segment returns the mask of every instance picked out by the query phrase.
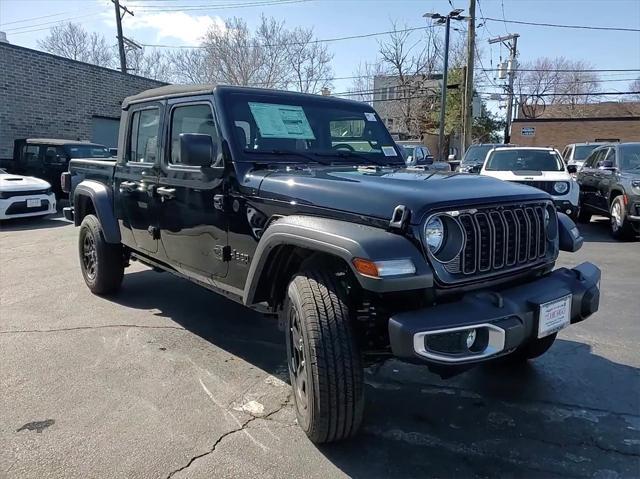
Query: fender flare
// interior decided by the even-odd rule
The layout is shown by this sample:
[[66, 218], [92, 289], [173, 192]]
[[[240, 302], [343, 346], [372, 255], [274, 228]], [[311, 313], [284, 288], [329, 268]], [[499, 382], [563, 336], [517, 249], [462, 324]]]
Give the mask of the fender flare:
[[111, 188], [100, 182], [92, 180], [84, 180], [76, 186], [73, 197], [74, 209], [76, 213], [75, 218], [76, 226], [79, 226], [80, 219], [79, 212], [80, 197], [88, 197], [92, 203], [96, 214], [100, 222], [106, 242], [117, 244], [121, 242], [120, 230], [115, 215], [113, 203], [113, 192]]
[[[243, 299], [244, 304], [249, 305], [253, 304], [260, 278], [270, 259], [271, 253], [276, 247], [283, 245], [295, 246], [333, 255], [345, 261], [349, 266], [363, 289], [379, 293], [431, 288], [433, 284], [433, 272], [419, 249], [405, 237], [379, 228], [332, 219], [295, 215], [278, 219], [266, 229], [259, 242], [252, 261], [244, 288]], [[411, 259], [416, 268], [416, 274], [385, 278], [375, 278], [364, 276], [356, 271], [351, 261], [357, 257], [378, 261], [392, 259]]]

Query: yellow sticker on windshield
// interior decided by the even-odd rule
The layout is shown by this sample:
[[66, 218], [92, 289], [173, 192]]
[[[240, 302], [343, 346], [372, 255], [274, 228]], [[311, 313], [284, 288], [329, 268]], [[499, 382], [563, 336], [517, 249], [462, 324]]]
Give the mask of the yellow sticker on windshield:
[[249, 107], [263, 138], [278, 138], [293, 139], [314, 140], [315, 137], [302, 107], [293, 105], [287, 105], [264, 103], [248, 102]]

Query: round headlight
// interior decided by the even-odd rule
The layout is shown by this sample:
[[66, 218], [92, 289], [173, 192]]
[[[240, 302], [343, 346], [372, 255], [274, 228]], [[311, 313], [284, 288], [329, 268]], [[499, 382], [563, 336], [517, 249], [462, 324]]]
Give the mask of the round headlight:
[[556, 193], [561, 194], [565, 194], [568, 190], [570, 185], [566, 182], [556, 182], [553, 188]]
[[444, 236], [444, 228], [442, 220], [436, 216], [434, 216], [425, 224], [424, 231], [424, 239], [431, 253], [434, 254], [441, 248], [443, 242]]

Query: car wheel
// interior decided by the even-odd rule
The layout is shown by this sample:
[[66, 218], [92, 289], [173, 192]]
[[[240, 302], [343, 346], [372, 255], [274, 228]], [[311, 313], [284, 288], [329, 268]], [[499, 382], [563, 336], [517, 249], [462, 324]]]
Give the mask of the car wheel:
[[353, 436], [357, 431], [362, 420], [364, 400], [363, 391], [363, 368], [361, 358], [351, 329], [349, 309], [342, 296], [334, 275], [330, 271], [315, 270], [301, 273], [295, 276], [289, 285], [283, 311], [286, 327], [287, 359], [298, 424], [315, 444], [341, 440]]
[[121, 244], [106, 243], [99, 220], [93, 215], [86, 215], [82, 222], [79, 233], [79, 253], [81, 269], [85, 282], [93, 293], [102, 295], [116, 292], [121, 287], [124, 271], [124, 263]]
[[510, 363], [522, 363], [532, 359], [534, 359], [546, 353], [553, 344], [557, 336], [557, 332], [546, 337], [533, 339], [517, 348], [514, 352], [508, 355], [505, 360]]
[[626, 209], [624, 204], [623, 197], [620, 195], [615, 197], [611, 203], [610, 210], [610, 233], [613, 238], [619, 240], [630, 239], [633, 235], [632, 227], [626, 216]]

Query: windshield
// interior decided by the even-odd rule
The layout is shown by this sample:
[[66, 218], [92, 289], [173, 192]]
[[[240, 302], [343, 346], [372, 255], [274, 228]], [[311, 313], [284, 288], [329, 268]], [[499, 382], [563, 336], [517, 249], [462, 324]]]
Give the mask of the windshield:
[[640, 171], [640, 143], [636, 143], [634, 144], [624, 144], [619, 146], [620, 157], [619, 166], [621, 170], [628, 171]]
[[406, 146], [402, 145], [401, 148], [405, 158], [407, 158], [410, 156], [412, 156], [413, 158], [415, 147], [410, 146]]
[[105, 147], [97, 145], [68, 145], [64, 147], [70, 158], [109, 158], [112, 156], [109, 150]]
[[574, 154], [574, 160], [579, 161], [584, 161], [589, 155], [596, 147], [601, 146], [598, 144], [594, 144], [592, 145], [584, 145], [576, 146]]
[[462, 161], [462, 165], [483, 163], [485, 159], [486, 155], [495, 145], [471, 145], [467, 150], [464, 156]]
[[232, 93], [225, 98], [229, 127], [233, 133], [236, 149], [243, 153], [239, 156], [241, 161], [302, 162], [309, 161], [330, 162], [335, 161], [383, 164], [405, 164], [400, 151], [375, 112], [367, 105], [345, 103], [325, 99], [271, 94]]
[[564, 171], [564, 164], [559, 154], [553, 150], [540, 150], [518, 149], [514, 149], [494, 151], [489, 157], [485, 166], [485, 170], [490, 171]]

